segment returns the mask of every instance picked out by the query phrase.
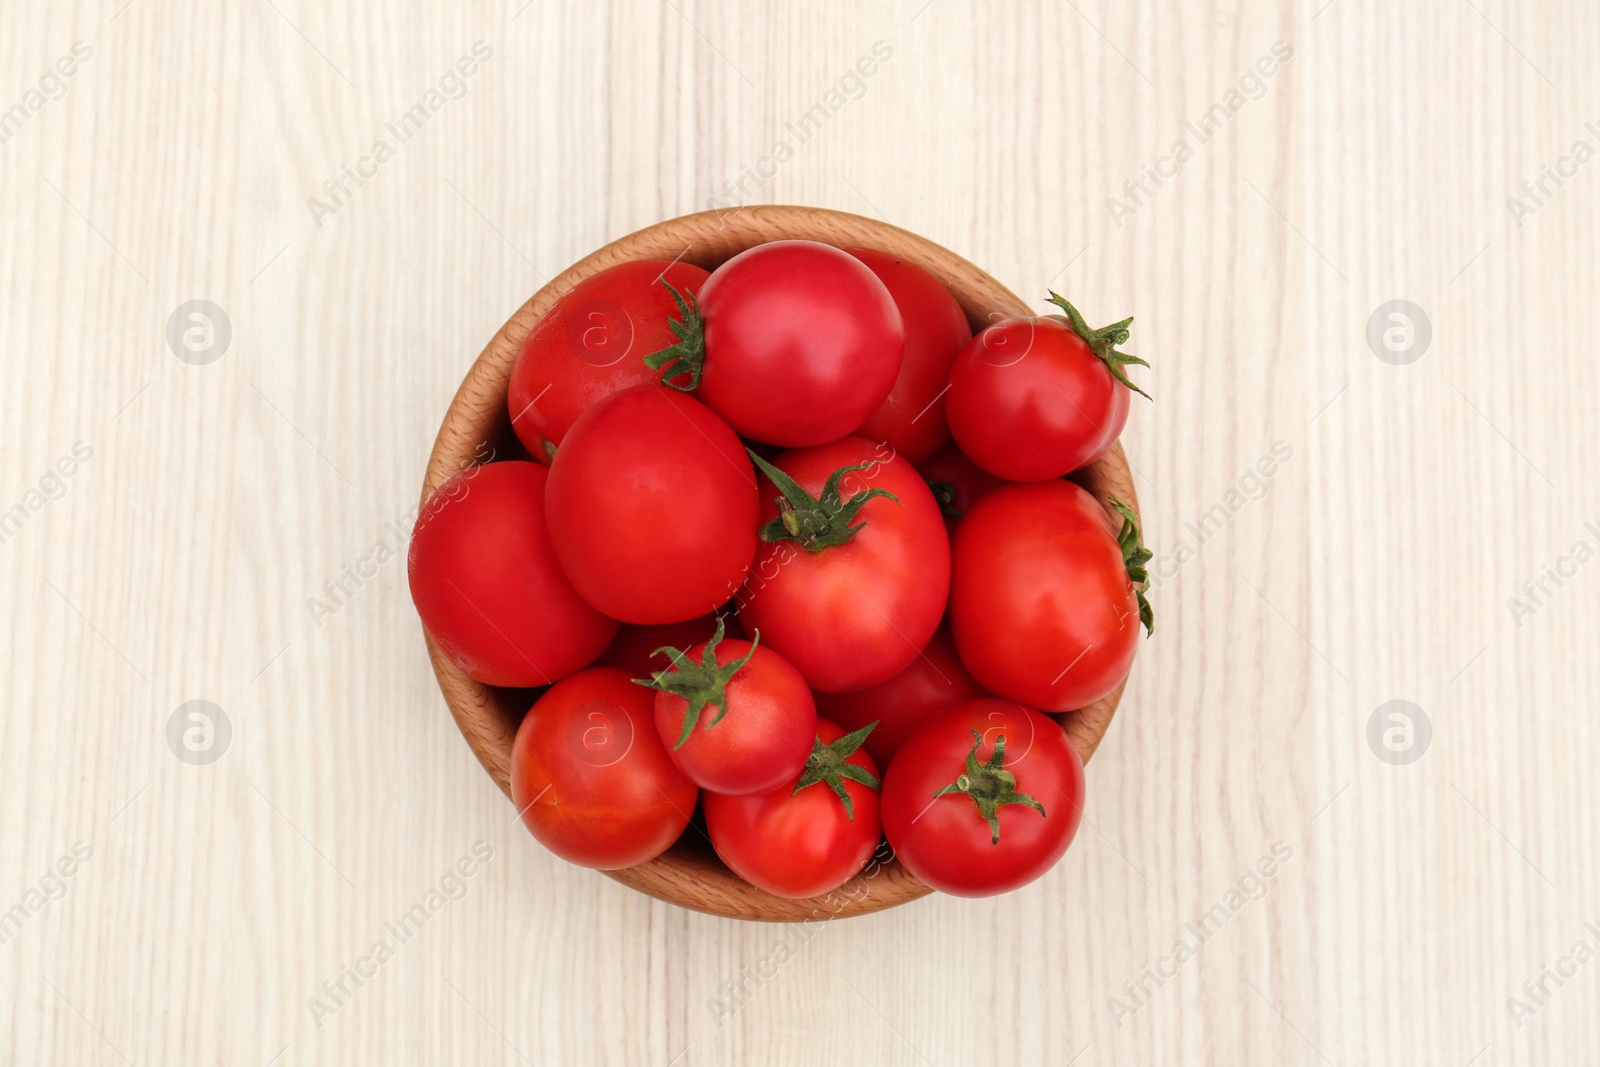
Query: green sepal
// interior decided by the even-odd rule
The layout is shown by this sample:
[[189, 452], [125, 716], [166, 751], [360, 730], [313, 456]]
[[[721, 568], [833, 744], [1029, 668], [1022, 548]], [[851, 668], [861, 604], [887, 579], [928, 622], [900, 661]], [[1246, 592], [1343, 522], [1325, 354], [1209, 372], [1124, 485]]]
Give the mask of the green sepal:
[[1104, 364], [1115, 378], [1131, 390], [1148, 399], [1153, 399], [1144, 390], [1130, 380], [1122, 368], [1128, 365], [1150, 366], [1147, 361], [1131, 354], [1117, 351], [1116, 346], [1127, 343], [1130, 335], [1128, 328], [1133, 320], [1132, 316], [1097, 330], [1089, 327], [1080, 313], [1071, 303], [1053, 291], [1049, 291], [1049, 301], [1062, 309], [1070, 326]]
[[[705, 357], [705, 338], [704, 321], [696, 297], [691, 293], [688, 298], [663, 277], [661, 282], [671, 294], [679, 309], [679, 317], [669, 318], [668, 325], [677, 340], [675, 344], [644, 357], [644, 363], [649, 369], [662, 371], [661, 383], [684, 392], [692, 392], [699, 385]], [[689, 376], [686, 384], [675, 384], [674, 380], [685, 375]]]
[[866, 523], [851, 524], [862, 507], [870, 500], [881, 497], [901, 504], [899, 498], [886, 489], [875, 487], [864, 490], [847, 500], [841, 500], [840, 487], [845, 475], [872, 467], [871, 463], [847, 465], [833, 472], [826, 481], [820, 497], [814, 497], [788, 475], [768, 462], [748, 447], [746, 451], [756, 466], [779, 490], [779, 516], [760, 527], [759, 536], [767, 543], [791, 539], [812, 553], [848, 542]]
[[960, 518], [962, 513], [955, 508], [956, 489], [951, 483], [943, 482], [937, 482], [926, 478], [924, 479], [933, 495], [942, 515], [948, 518]]
[[1044, 817], [1045, 809], [1035, 797], [1017, 791], [1015, 774], [1004, 768], [1005, 738], [1003, 734], [997, 737], [992, 754], [986, 762], [980, 764], [975, 755], [982, 742], [982, 735], [973, 729], [974, 744], [966, 758], [966, 770], [955, 782], [935, 793], [935, 798], [951, 794], [963, 794], [971, 797], [992, 831], [992, 844], [998, 844], [1000, 836], [997, 810], [1006, 805], [1022, 805], [1037, 811]]
[[1129, 506], [1112, 497], [1110, 504], [1124, 519], [1117, 538], [1129, 578], [1135, 585], [1140, 620], [1147, 632], [1147, 637], [1153, 634], [1153, 609], [1144, 591], [1148, 581], [1148, 573], [1145, 565], [1153, 558], [1153, 553], [1143, 544], [1138, 517]]
[[681, 748], [690, 737], [705, 708], [714, 704], [718, 709], [717, 714], [706, 722], [703, 728], [709, 729], [721, 722], [727, 712], [726, 686], [736, 673], [746, 665], [753, 656], [759, 642], [759, 631], [752, 636], [751, 648], [743, 657], [719, 666], [715, 651], [725, 635], [725, 621], [719, 616], [715, 634], [707, 641], [699, 664], [695, 663], [686, 649], [664, 646], [655, 650], [651, 656], [668, 655], [672, 660], [672, 669], [655, 672], [649, 679], [632, 679], [637, 684], [679, 696], [689, 703], [679, 738], [673, 748]]
[[856, 752], [879, 722], [875, 721], [866, 726], [841, 737], [830, 744], [823, 744], [819, 739], [814, 739], [813, 750], [790, 796], [812, 785], [824, 782], [839, 798], [849, 818], [853, 823], [853, 802], [842, 782], [845, 778], [873, 789], [880, 789], [880, 779], [869, 771], [848, 761], [848, 757]]

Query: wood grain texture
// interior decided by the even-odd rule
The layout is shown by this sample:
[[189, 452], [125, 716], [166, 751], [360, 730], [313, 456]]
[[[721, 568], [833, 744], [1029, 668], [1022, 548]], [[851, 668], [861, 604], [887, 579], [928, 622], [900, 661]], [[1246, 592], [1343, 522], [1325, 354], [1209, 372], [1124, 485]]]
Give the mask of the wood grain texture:
[[[1600, 9], [1578, 0], [1264, 0], [746, 4], [725, 0], [313, 4], [305, 0], [17, 0], [0, 10], [0, 115], [22, 103], [0, 146], [0, 516], [23, 509], [0, 533], [1, 823], [0, 926], [0, 1062], [23, 1064], [308, 1063], [701, 1064], [1424, 1064], [1448, 1067], [1593, 1063], [1600, 1044], [1600, 934], [1599, 781], [1600, 459], [1588, 438], [1600, 411], [1593, 333], [1600, 165], [1574, 146], [1600, 147]], [[1089, 772], [1088, 826], [1055, 872], [1002, 901], [926, 900], [857, 919], [776, 928], [682, 911], [548, 857], [527, 837], [443, 710], [404, 585], [404, 539], [439, 419], [483, 342], [538, 288], [589, 251], [663, 218], [743, 203], [805, 203], [884, 219], [957, 252], [1037, 307], [1052, 286], [1095, 317], [1136, 314], [1131, 348], [1154, 364], [1124, 441], [1156, 557], [1158, 626]], [[205, 366], [174, 358], [166, 325], [181, 303], [205, 299], [227, 310], [231, 345]], [[168, 721], [191, 699], [222, 707], [232, 739], [213, 764], [183, 763], [167, 744]], [[1425, 309], [1432, 339], [1414, 363], [1380, 361], [1367, 339], [1373, 312], [1399, 298]], [[1374, 713], [1398, 698], [1426, 711], [1432, 740], [1415, 763], [1385, 763], [1367, 740]], [[60, 87], [45, 76], [80, 40], [94, 51]], [[424, 120], [403, 139], [388, 130], [421, 103]], [[452, 76], [480, 39], [491, 56]]]

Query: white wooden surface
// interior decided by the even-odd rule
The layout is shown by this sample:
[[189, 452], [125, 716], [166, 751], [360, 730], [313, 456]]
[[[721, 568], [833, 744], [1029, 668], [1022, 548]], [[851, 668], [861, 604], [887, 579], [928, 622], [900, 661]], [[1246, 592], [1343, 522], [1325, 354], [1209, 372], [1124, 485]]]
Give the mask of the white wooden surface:
[[[7, 0], [0, 12], [0, 108], [24, 107], [0, 150], [0, 511], [24, 508], [0, 548], [0, 827], [0, 934], [0, 1062], [8, 1064], [1374, 1064], [1571, 1064], [1600, 1062], [1599, 726], [1600, 563], [1586, 562], [1600, 544], [1594, 320], [1600, 162], [1560, 163], [1578, 140], [1600, 150], [1600, 9], [1579, 0], [1254, 0], [747, 4], [729, 0], [321, 4], [300, 0]], [[960, 251], [1025, 295], [1059, 288], [1098, 318], [1137, 314], [1133, 348], [1155, 364], [1127, 434], [1154, 545], [1166, 561], [1156, 631], [1090, 776], [1090, 828], [1045, 881], [998, 901], [937, 900], [807, 931], [730, 923], [662, 906], [541, 853], [461, 743], [434, 687], [405, 586], [402, 543], [437, 420], [479, 346], [540, 282], [591, 248], [655, 220], [739, 198], [875, 212]], [[1420, 361], [1390, 366], [1368, 348], [1367, 319], [1391, 298], [1425, 308], [1433, 339]], [[173, 309], [200, 298], [226, 309], [232, 344], [208, 366], [178, 360], [165, 339]], [[166, 741], [173, 710], [199, 698], [224, 708], [233, 737], [216, 763], [182, 763]], [[1415, 763], [1385, 764], [1366, 741], [1370, 716], [1395, 698], [1425, 709], [1433, 741]], [[492, 53], [404, 144], [387, 129], [481, 41]], [[404, 942], [387, 929], [479, 843], [493, 855]], [[1293, 51], [1209, 140], [1185, 132], [1281, 41]], [[307, 206], [382, 137], [395, 151], [327, 214]], [[57, 100], [27, 95], [79, 40], [92, 49]], [[1547, 565], [1570, 573], [1530, 616], [1507, 606]], [[1180, 964], [1164, 959], [1216, 903], [1206, 942]], [[1135, 204], [1122, 190], [1148, 164], [1174, 175]], [[879, 40], [893, 53], [869, 77], [833, 88]], [[59, 485], [45, 473], [78, 444], [93, 454]], [[827, 116], [802, 143], [789, 127], [820, 102]], [[1291, 455], [1259, 483], [1248, 473], [1277, 444]], [[1285, 851], [1258, 901], [1251, 869]], [[1522, 185], [1565, 169], [1536, 204]], [[1193, 158], [1160, 162], [1187, 135]], [[383, 939], [393, 958], [360, 962]]]

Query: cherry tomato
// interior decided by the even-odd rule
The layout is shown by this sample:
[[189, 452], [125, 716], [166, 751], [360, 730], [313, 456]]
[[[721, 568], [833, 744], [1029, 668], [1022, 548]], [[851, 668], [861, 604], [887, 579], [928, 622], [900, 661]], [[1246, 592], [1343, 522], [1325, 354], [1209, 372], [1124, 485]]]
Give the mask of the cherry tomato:
[[790, 660], [816, 691], [845, 692], [887, 681], [906, 668], [928, 642], [943, 615], [948, 590], [949, 542], [930, 489], [911, 466], [884, 447], [851, 436], [821, 447], [784, 452], [773, 464], [757, 459], [763, 474], [761, 545], [739, 600], [739, 616], [747, 632], [760, 632], [764, 643]]
[[622, 389], [659, 379], [659, 374], [644, 365], [644, 356], [674, 342], [669, 322], [677, 307], [663, 279], [685, 294], [696, 294], [709, 274], [689, 263], [644, 260], [620, 263], [580, 281], [557, 300], [534, 326], [514, 364], [508, 390], [508, 407], [517, 435], [534, 459], [545, 464], [576, 418], [600, 399]]
[[1088, 327], [1070, 303], [1052, 293], [1052, 297], [1067, 313], [1066, 317], [1011, 318], [984, 329], [966, 346], [951, 369], [947, 409], [950, 429], [961, 450], [984, 469], [1011, 481], [1036, 481], [1060, 477], [1097, 459], [1117, 440], [1127, 420], [1131, 390], [1144, 393], [1127, 378], [1124, 366], [1149, 364], [1114, 348], [1127, 340], [1129, 319], [1097, 330]]
[[523, 720], [514, 740], [511, 773], [512, 799], [526, 826], [541, 843], [569, 863], [606, 870], [630, 867], [651, 859], [668, 849], [688, 825], [699, 790], [673, 765], [653, 725], [653, 694], [633, 683], [626, 671], [616, 668], [593, 668], [562, 680], [541, 696]]
[[582, 597], [609, 616], [634, 624], [660, 624], [690, 619], [716, 610], [741, 587], [755, 550], [758, 503], [754, 472], [736, 436], [709, 408], [689, 396], [655, 383], [617, 392], [592, 406], [573, 424], [552, 462], [548, 487], [550, 539], [563, 568]]
[[836, 248], [811, 241], [776, 241], [749, 248], [717, 268], [701, 290], [697, 308], [687, 301], [678, 333], [682, 341], [646, 359], [649, 366], [661, 368], [666, 383], [694, 391], [742, 436], [789, 447], [823, 444], [853, 432], [887, 397], [901, 367], [905, 330], [888, 289], [862, 262]]
[[528, 687], [548, 685], [591, 663], [613, 638], [618, 625], [580, 598], [558, 564], [546, 525], [547, 470], [535, 463], [511, 461], [475, 467], [444, 482], [427, 501], [415, 525], [408, 556], [410, 593], [426, 630], [449, 659], [474, 679], [495, 686]]
[[951, 442], [917, 466], [919, 471], [928, 483], [939, 505], [948, 529], [953, 533], [956, 524], [978, 498], [1006, 481], [980, 467], [964, 454], [955, 443]]
[[802, 898], [820, 895], [839, 887], [864, 868], [878, 846], [881, 830], [877, 767], [860, 746], [865, 729], [847, 735], [838, 725], [819, 719], [812, 753], [799, 777], [770, 792], [739, 796], [705, 793], [704, 810], [708, 833], [721, 860], [739, 876], [760, 888], [784, 898]]
[[813, 695], [797, 670], [778, 654], [754, 642], [724, 639], [724, 627], [719, 624], [710, 640], [687, 649], [665, 648], [658, 651], [671, 658], [672, 666], [638, 681], [655, 689], [655, 726], [675, 765], [699, 787], [729, 796], [764, 792], [793, 781], [806, 764], [815, 737], [817, 716]]
[[1149, 553], [1140, 542], [1136, 516], [1121, 506], [1123, 530], [1113, 537], [1105, 511], [1091, 494], [1070, 481], [1058, 480], [1002, 486], [981, 498], [961, 521], [953, 540], [953, 574], [949, 611], [952, 633], [960, 656], [977, 681], [992, 693], [1056, 713], [1081, 708], [1111, 691], [1126, 677], [1135, 654], [1141, 621], [1148, 630], [1154, 622], [1142, 591]]
[[739, 639], [746, 637], [735, 615], [706, 615], [682, 622], [654, 625], [621, 624], [614, 640], [596, 662], [596, 666], [617, 666], [628, 670], [635, 679], [648, 676], [663, 665], [654, 654], [663, 647], [684, 648], [709, 640], [716, 630], [719, 620], [725, 623], [727, 636]]
[[989, 896], [1016, 889], [1040, 877], [1058, 861], [1073, 840], [1082, 818], [1085, 784], [1082, 761], [1060, 726], [1034, 709], [1006, 701], [983, 699], [964, 702], [938, 713], [900, 747], [884, 778], [882, 795], [883, 829], [897, 856], [915, 876], [938, 891], [965, 897]]
[[987, 696], [960, 661], [947, 628], [941, 625], [917, 658], [904, 670], [884, 683], [848, 693], [818, 693], [816, 699], [819, 713], [850, 731], [877, 721], [877, 727], [868, 735], [864, 747], [880, 766], [888, 766], [896, 750], [928, 717], [957, 702]]
[[950, 439], [944, 399], [952, 363], [973, 335], [963, 308], [936, 278], [921, 267], [875, 249], [851, 248], [849, 253], [864, 262], [885, 285], [899, 310], [905, 331], [904, 355], [899, 374], [887, 398], [854, 433], [860, 437], [886, 443], [910, 463], [917, 464], [931, 456]]

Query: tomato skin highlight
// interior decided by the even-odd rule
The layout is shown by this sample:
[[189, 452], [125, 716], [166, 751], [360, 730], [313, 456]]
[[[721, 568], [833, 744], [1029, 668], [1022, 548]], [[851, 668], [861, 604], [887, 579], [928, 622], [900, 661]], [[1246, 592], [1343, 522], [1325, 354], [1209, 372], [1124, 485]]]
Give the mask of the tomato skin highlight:
[[[882, 798], [884, 831], [897, 856], [914, 875], [936, 890], [963, 897], [990, 896], [1020, 888], [1046, 873], [1062, 857], [1075, 836], [1083, 815], [1085, 783], [1082, 761], [1059, 725], [1036, 710], [1009, 701], [982, 699], [957, 704], [937, 714], [901, 746], [884, 777]], [[980, 763], [992, 757], [999, 739], [1005, 738], [1004, 768], [1015, 776], [1015, 789], [1036, 799], [1044, 813], [1022, 804], [1008, 804], [997, 809], [998, 843], [972, 797], [958, 793], [936, 795], [962, 777], [975, 744], [974, 731], [979, 736], [975, 756]]]
[[[850, 436], [823, 446], [784, 452], [774, 464], [812, 494], [820, 493], [829, 476], [842, 467], [865, 462], [869, 468], [848, 475], [842, 484], [846, 497], [871, 487], [889, 490], [900, 502], [881, 497], [868, 501], [855, 518], [860, 530], [846, 543], [811, 552], [792, 541], [760, 542], [749, 577], [739, 597], [739, 616], [747, 633], [761, 632], [763, 642], [789, 660], [818, 692], [849, 692], [886, 681], [906, 668], [930, 639], [943, 613], [949, 588], [950, 545], [932, 492], [912, 467], [883, 446]], [[777, 489], [762, 475], [760, 523], [778, 517]]]
[[1006, 480], [1024, 482], [1058, 478], [1089, 464], [1109, 450], [1123, 430], [1129, 413], [1131, 393], [1068, 324], [1055, 317], [1017, 317], [989, 326], [973, 338], [952, 365], [946, 410], [952, 435], [964, 453], [984, 469]]
[[848, 253], [865, 263], [887, 288], [901, 316], [905, 333], [904, 353], [900, 370], [887, 398], [854, 432], [856, 436], [886, 443], [911, 464], [918, 464], [938, 451], [950, 438], [944, 398], [952, 364], [973, 335], [967, 316], [952, 294], [925, 269], [882, 251], [852, 247]]
[[1111, 692], [1129, 673], [1140, 635], [1139, 601], [1104, 509], [1090, 493], [1067, 480], [1001, 486], [978, 500], [955, 531], [949, 613], [952, 635], [961, 658], [979, 684], [994, 694], [1054, 713], [1078, 709]]
[[695, 393], [744, 437], [787, 447], [820, 445], [853, 432], [885, 400], [900, 370], [905, 334], [898, 310], [886, 287], [863, 263], [839, 249], [815, 241], [774, 241], [747, 249], [719, 267], [701, 289], [699, 301], [705, 324], [704, 374]]
[[878, 766], [887, 767], [898, 749], [930, 716], [958, 702], [988, 696], [962, 664], [946, 626], [940, 626], [918, 657], [894, 678], [864, 689], [845, 693], [817, 693], [816, 700], [819, 713], [848, 731], [878, 722], [863, 744]]
[[555, 302], [533, 328], [515, 362], [508, 388], [508, 408], [516, 435], [534, 459], [548, 465], [551, 446], [558, 446], [575, 420], [594, 403], [622, 389], [658, 380], [660, 374], [644, 366], [643, 357], [673, 342], [669, 319], [678, 309], [662, 279], [686, 294], [696, 294], [710, 274], [692, 263], [644, 260], [619, 263], [582, 280]]
[[[679, 746], [690, 701], [677, 694], [657, 691], [653, 703], [656, 730], [674, 765], [701, 788], [729, 796], [770, 791], [794, 780], [805, 766], [816, 733], [817, 713], [813, 695], [798, 671], [778, 654], [748, 641], [724, 639], [716, 647], [717, 662], [726, 664], [750, 654], [750, 660], [727, 682], [725, 711], [714, 705], [705, 706], [687, 739]], [[700, 663], [707, 646], [703, 641], [686, 652], [695, 663]]]
[[413, 601], [426, 630], [450, 660], [474, 679], [491, 685], [511, 687], [546, 686], [582, 668], [599, 656], [616, 632], [616, 623], [583, 601], [560, 568], [552, 548], [546, 522], [547, 470], [533, 462], [509, 461], [473, 468], [444, 482], [429, 499], [415, 525], [408, 552], [408, 580]]
[[740, 588], [755, 552], [758, 503], [754, 471], [737, 437], [710, 409], [688, 395], [660, 385], [642, 385], [613, 394], [590, 408], [574, 423], [551, 466], [548, 490], [551, 542], [565, 572], [584, 599], [609, 616], [628, 623], [650, 625], [682, 621], [715, 611]]
[[604, 870], [620, 869], [648, 861], [670, 847], [688, 825], [699, 790], [673, 765], [654, 728], [652, 695], [617, 668], [593, 668], [562, 680], [538, 699], [519, 727], [512, 751], [512, 799], [525, 825], [544, 846], [571, 863]]
[[[721, 860], [740, 877], [773, 895], [794, 899], [823, 895], [848, 881], [864, 868], [878, 848], [881, 832], [879, 791], [852, 780], [842, 782], [852, 801], [854, 819], [848, 818], [838, 797], [820, 782], [793, 793], [794, 778], [773, 791], [741, 796], [704, 793], [704, 811], [708, 833]], [[847, 732], [825, 718], [817, 721], [817, 736], [825, 745], [837, 740]], [[849, 756], [847, 761], [876, 775], [878, 767], [862, 748]]]

